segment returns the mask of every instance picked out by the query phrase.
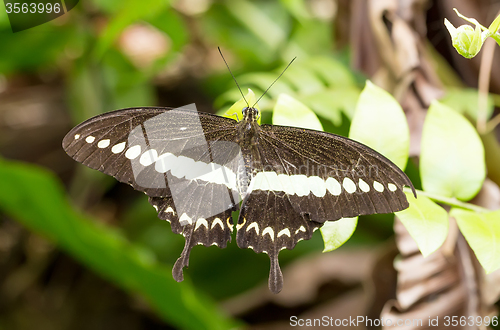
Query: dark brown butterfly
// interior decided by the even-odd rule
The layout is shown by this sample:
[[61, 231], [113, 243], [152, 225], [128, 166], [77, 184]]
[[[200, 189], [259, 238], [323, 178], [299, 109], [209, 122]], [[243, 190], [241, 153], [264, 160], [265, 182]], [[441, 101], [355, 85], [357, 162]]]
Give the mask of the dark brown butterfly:
[[313, 231], [319, 228], [327, 221], [367, 214], [397, 212], [409, 207], [402, 189], [406, 185], [415, 191], [409, 178], [394, 164], [379, 153], [360, 143], [338, 135], [300, 128], [257, 124], [258, 110], [252, 107], [243, 109], [243, 117], [240, 121], [187, 109], [153, 108], [132, 108], [106, 113], [87, 120], [70, 131], [63, 140], [63, 149], [78, 162], [109, 175], [147, 194], [159, 217], [170, 222], [173, 232], [183, 235], [186, 239], [185, 248], [173, 268], [173, 277], [178, 281], [183, 281], [183, 267], [188, 266], [190, 250], [197, 244], [225, 248], [233, 230], [232, 212], [239, 210], [236, 239], [239, 248], [252, 248], [256, 253], [267, 252], [271, 261], [269, 289], [276, 294], [282, 289], [283, 279], [278, 260], [280, 250], [294, 248], [298, 241], [311, 238]]

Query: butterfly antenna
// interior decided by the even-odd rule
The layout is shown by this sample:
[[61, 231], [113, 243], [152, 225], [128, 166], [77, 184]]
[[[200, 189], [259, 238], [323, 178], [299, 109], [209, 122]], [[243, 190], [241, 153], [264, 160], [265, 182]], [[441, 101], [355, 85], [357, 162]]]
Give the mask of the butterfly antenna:
[[228, 70], [233, 78], [244, 100], [248, 107], [250, 107], [248, 102], [245, 97], [235, 77], [229, 67], [229, 66], [222, 53], [220, 47], [218, 47], [219, 52], [228, 69]]
[[281, 73], [266, 90], [259, 98], [254, 104], [252, 107], [253, 108], [260, 100], [269, 90], [279, 79], [284, 73], [296, 58], [297, 57], [293, 58]]

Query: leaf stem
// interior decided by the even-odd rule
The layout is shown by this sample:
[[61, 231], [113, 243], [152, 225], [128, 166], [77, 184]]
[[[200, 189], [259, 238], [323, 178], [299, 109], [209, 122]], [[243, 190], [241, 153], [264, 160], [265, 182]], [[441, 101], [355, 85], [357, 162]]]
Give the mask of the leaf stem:
[[496, 116], [492, 118], [489, 122], [488, 121], [486, 125], [485, 132], [486, 134], [490, 132], [495, 129], [496, 126], [500, 124], [500, 114], [497, 114]]
[[[417, 199], [419, 194], [420, 195], [427, 197], [436, 202], [456, 207], [473, 211], [481, 213], [489, 212], [489, 210], [480, 206], [469, 203], [463, 202], [455, 198], [446, 197], [438, 194], [431, 193], [424, 191], [420, 190], [416, 190], [417, 192]], [[409, 192], [412, 190], [405, 188], [405, 192], [406, 190]]]
[[496, 46], [492, 41], [487, 40], [484, 44], [484, 48], [482, 53], [479, 73], [478, 90], [478, 106], [476, 127], [479, 132], [483, 134], [486, 130], [487, 125], [488, 101], [488, 96], [490, 81], [490, 75], [493, 63], [493, 59]]

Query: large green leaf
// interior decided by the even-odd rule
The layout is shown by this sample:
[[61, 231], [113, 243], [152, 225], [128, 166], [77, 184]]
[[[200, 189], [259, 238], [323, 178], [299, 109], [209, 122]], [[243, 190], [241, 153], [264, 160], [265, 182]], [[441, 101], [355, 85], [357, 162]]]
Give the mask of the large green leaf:
[[148, 21], [150, 23], [160, 30], [166, 33], [172, 42], [172, 46], [171, 51], [177, 51], [189, 41], [188, 29], [181, 15], [167, 6], [164, 6], [164, 9], [159, 13], [149, 18]]
[[301, 101], [309, 106], [317, 114], [326, 119], [330, 120], [336, 126], [340, 126], [342, 123], [342, 113], [344, 113], [347, 117], [352, 119], [360, 93], [359, 89], [355, 87], [346, 87], [344, 88], [337, 88], [325, 89], [317, 93], [307, 95], [300, 98]]
[[[136, 292], [146, 298], [163, 318], [170, 323], [182, 328], [197, 329], [205, 328], [224, 329], [232, 327], [235, 323], [222, 314], [208, 298], [196, 292], [189, 282], [177, 283], [172, 279], [170, 268], [158, 264], [149, 250], [130, 244], [117, 231], [84, 217], [72, 208], [66, 199], [61, 185], [51, 173], [36, 166], [0, 160], [0, 209], [22, 223], [30, 229], [49, 238], [74, 257], [109, 280], [129, 291]], [[163, 230], [170, 230], [166, 222]]]
[[441, 207], [427, 197], [420, 195], [416, 200], [412, 192], [405, 192], [407, 198], [411, 206], [405, 210], [396, 213], [396, 214], [417, 244], [424, 257], [425, 257], [436, 251], [444, 242], [447, 236], [449, 224], [447, 212]]
[[106, 97], [102, 99], [106, 109], [117, 109], [131, 107], [138, 107], [155, 103], [155, 93], [151, 84], [148, 80], [145, 74], [135, 69], [123, 54], [114, 49], [109, 49], [103, 57], [101, 70], [102, 80], [107, 92]]
[[476, 195], [483, 183], [485, 175], [484, 147], [475, 129], [463, 116], [435, 100], [431, 105], [424, 123], [421, 146], [420, 170], [424, 190], [448, 197], [455, 197], [462, 200], [469, 200]]
[[406, 167], [409, 151], [409, 130], [405, 115], [399, 103], [388, 93], [379, 87], [368, 81], [359, 98], [353, 120], [352, 119], [349, 137], [367, 145], [381, 153], [392, 161], [402, 169]]
[[500, 268], [500, 211], [481, 213], [456, 208], [451, 210], [450, 215], [455, 218], [460, 229], [479, 261], [486, 273], [490, 273]]

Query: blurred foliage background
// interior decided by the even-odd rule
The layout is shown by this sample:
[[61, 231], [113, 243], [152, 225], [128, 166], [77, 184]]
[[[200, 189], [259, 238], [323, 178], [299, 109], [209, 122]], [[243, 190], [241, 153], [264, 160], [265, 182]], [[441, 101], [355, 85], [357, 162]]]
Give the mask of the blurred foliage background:
[[[259, 96], [294, 56], [298, 59], [260, 102], [263, 122], [271, 123], [271, 110], [279, 93], [287, 93], [315, 110], [326, 131], [347, 135], [355, 104], [367, 77], [394, 95], [406, 112], [411, 134], [410, 161], [406, 170], [416, 187], [420, 188], [417, 163], [422, 122], [429, 103], [437, 97], [476, 123], [481, 59], [465, 60], [456, 54], [442, 20], [455, 20], [452, 8], [459, 6], [460, 12], [489, 23], [500, 8], [498, 1], [407, 0], [403, 1], [293, 0], [258, 1], [240, 0], [148, 0], [142, 1], [86, 0], [58, 19], [22, 32], [12, 33], [4, 8], [0, 9], [0, 264], [0, 329], [110, 329], [231, 328], [247, 325], [258, 328], [288, 328], [291, 315], [345, 317], [359, 315], [378, 318], [386, 301], [395, 297], [397, 274], [392, 265], [397, 252], [394, 242], [393, 214], [362, 217], [351, 240], [339, 251], [321, 255], [323, 243], [319, 234], [280, 255], [286, 283], [283, 293], [275, 297], [267, 291], [268, 256], [238, 249], [234, 241], [225, 249], [195, 247], [184, 283], [176, 283], [171, 276], [171, 267], [183, 249], [183, 236], [171, 234], [169, 224], [158, 219], [145, 196], [101, 173], [88, 169], [69, 158], [60, 147], [63, 136], [76, 124], [95, 115], [120, 108], [156, 105], [174, 107], [195, 103], [199, 111], [223, 113], [240, 95], [218, 52], [220, 46], [242, 89], [252, 88]], [[490, 192], [485, 201], [494, 209], [500, 179], [498, 129], [492, 128], [480, 131], [486, 149]], [[491, 93], [485, 106], [485, 121], [498, 112], [500, 87], [500, 66], [489, 66], [486, 91]], [[493, 62], [500, 63], [497, 50]], [[491, 308], [498, 297], [487, 304]]]

